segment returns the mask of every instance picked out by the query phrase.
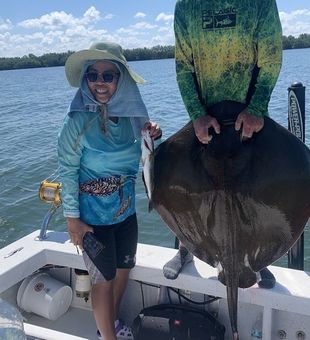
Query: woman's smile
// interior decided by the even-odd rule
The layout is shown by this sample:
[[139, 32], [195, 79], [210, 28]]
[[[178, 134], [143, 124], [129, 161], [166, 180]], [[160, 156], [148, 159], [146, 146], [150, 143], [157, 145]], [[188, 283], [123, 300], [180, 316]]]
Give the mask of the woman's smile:
[[91, 65], [87, 71], [87, 80], [88, 86], [92, 94], [97, 101], [101, 103], [107, 103], [111, 98], [117, 89], [117, 85], [119, 76], [119, 71], [116, 65], [110, 62], [106, 61], [99, 61], [92, 65]]

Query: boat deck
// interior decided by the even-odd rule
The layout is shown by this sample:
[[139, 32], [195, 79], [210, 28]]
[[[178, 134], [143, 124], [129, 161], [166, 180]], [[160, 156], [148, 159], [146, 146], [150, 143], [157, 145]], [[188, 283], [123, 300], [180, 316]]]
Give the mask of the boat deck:
[[[276, 286], [270, 290], [261, 289], [256, 285], [246, 289], [239, 289], [239, 307], [238, 317], [239, 329], [249, 328], [249, 323], [254, 322], [255, 315], [249, 312], [248, 305], [255, 306], [256, 311], [263, 313], [263, 339], [268, 340], [278, 338], [278, 332], [284, 330], [288, 339], [294, 339], [299, 331], [310, 334], [310, 273], [306, 272], [272, 266], [268, 266], [277, 279]], [[86, 269], [81, 255], [77, 253], [76, 249], [69, 241], [67, 233], [48, 231], [46, 240], [42, 241], [34, 240], [40, 231], [36, 231], [0, 250], [1, 265], [0, 272], [0, 296], [11, 287], [18, 284], [26, 277], [37, 270], [48, 264], [73, 268]], [[137, 263], [131, 274], [130, 287], [141, 281], [155, 285], [173, 287], [194, 294], [205, 294], [222, 298], [221, 303], [226, 305], [226, 287], [217, 280], [217, 270], [201, 261], [195, 258], [193, 263], [188, 265], [176, 280], [167, 280], [162, 273], [162, 266], [175, 255], [176, 250], [169, 248], [139, 244], [137, 254]], [[25, 327], [27, 334], [39, 337], [41, 327], [50, 329], [51, 336], [47, 338], [45, 329], [44, 339], [96, 339], [96, 328], [89, 303], [82, 307], [73, 299], [72, 305], [67, 313], [56, 321], [53, 322], [33, 314], [26, 321]], [[138, 296], [129, 297], [125, 296], [124, 305], [134, 306], [134, 309], [124, 311], [124, 318], [130, 323], [143, 307], [141, 300], [130, 301]], [[224, 324], [229, 326], [228, 315], [218, 315]], [[59, 334], [53, 333], [52, 329], [65, 333]], [[228, 336], [231, 330], [226, 326]], [[83, 327], [78, 326], [82, 323]]]
[[54, 340], [98, 340], [96, 333], [96, 324], [91, 310], [86, 310], [79, 308], [70, 307], [67, 313], [55, 321], [52, 321], [33, 314], [24, 324], [25, 331], [28, 337], [34, 337], [35, 339]]

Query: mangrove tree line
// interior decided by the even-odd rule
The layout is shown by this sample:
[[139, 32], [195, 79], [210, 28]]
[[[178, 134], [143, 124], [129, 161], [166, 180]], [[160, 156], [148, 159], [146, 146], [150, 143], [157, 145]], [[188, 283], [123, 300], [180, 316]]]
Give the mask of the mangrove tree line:
[[[31, 54], [20, 57], [6, 58], [0, 57], [0, 70], [4, 70], [30, 68], [60, 66], [64, 66], [66, 59], [75, 51], [69, 51], [65, 53], [50, 53], [38, 56]], [[163, 46], [159, 45], [151, 48], [145, 48], [125, 49], [124, 52], [125, 56], [128, 61], [145, 60], [159, 59], [174, 58], [174, 46]], [[310, 48], [310, 34], [302, 34], [297, 38], [290, 36], [283, 36], [283, 49], [287, 49]]]

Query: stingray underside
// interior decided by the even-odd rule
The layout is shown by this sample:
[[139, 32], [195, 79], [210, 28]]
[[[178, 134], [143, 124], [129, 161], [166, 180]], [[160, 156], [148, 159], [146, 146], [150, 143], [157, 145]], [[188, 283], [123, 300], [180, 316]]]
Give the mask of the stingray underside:
[[196, 137], [191, 122], [159, 146], [156, 150], [154, 164], [154, 182], [153, 203], [155, 208], [169, 227], [186, 247], [198, 258], [223, 271], [219, 278], [225, 284], [225, 274], [228, 269], [238, 280], [238, 287], [250, 287], [256, 280], [254, 273], [269, 265], [286, 253], [302, 233], [310, 214], [309, 196], [310, 192], [310, 156], [309, 149], [293, 135], [270, 118], [266, 117], [263, 130], [247, 141], [241, 142], [239, 132], [235, 131], [233, 121], [224, 117], [221, 121], [221, 131], [219, 135], [214, 134], [211, 143], [207, 145], [201, 144]]

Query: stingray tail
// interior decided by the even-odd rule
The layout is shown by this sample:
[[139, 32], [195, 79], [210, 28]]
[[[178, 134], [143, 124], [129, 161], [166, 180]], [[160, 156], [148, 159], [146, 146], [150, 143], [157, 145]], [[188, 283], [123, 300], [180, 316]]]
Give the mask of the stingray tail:
[[226, 202], [227, 210], [232, 226], [228, 230], [228, 242], [230, 251], [228, 251], [225, 263], [223, 263], [223, 267], [226, 269], [224, 272], [227, 295], [228, 310], [233, 338], [235, 340], [239, 339], [237, 323], [238, 307], [238, 293], [240, 270], [239, 272], [238, 257], [233, 253], [233, 249], [238, 249], [237, 235], [238, 231], [236, 217], [233, 212], [234, 211], [233, 207], [236, 201], [235, 197], [231, 196], [230, 199], [228, 197]]
[[226, 278], [227, 294], [228, 307], [229, 315], [233, 337], [234, 340], [238, 340], [239, 338], [237, 327], [237, 320], [238, 298], [238, 286], [239, 280], [238, 275], [233, 275], [234, 270], [233, 272], [229, 268], [230, 274], [229, 272]]

